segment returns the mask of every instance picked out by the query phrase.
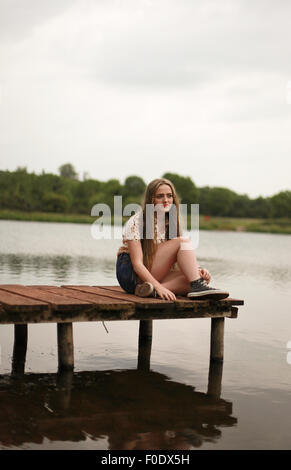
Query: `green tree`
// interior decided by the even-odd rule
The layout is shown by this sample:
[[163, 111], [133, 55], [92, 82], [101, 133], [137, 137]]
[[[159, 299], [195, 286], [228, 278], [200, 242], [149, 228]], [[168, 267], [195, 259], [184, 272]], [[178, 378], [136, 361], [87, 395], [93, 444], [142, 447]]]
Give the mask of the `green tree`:
[[270, 198], [264, 198], [260, 196], [258, 198], [252, 199], [250, 200], [249, 207], [247, 214], [250, 217], [267, 218], [271, 217], [271, 207]]
[[233, 193], [232, 197], [233, 201], [232, 206], [230, 209], [229, 215], [233, 217], [247, 217], [249, 212], [250, 206], [250, 200], [248, 196], [246, 195], [239, 195], [235, 193]]
[[181, 176], [177, 174], [167, 172], [162, 177], [167, 179], [171, 181], [174, 185], [178, 194], [181, 203], [186, 204], [194, 204], [198, 202], [198, 190], [196, 186], [192, 180], [189, 176], [187, 177]]
[[16, 170], [16, 172], [21, 173], [26, 173], [27, 175], [27, 168], [25, 165], [24, 167], [18, 166]]
[[272, 217], [291, 217], [291, 191], [282, 191], [270, 198], [271, 210]]
[[89, 214], [91, 210], [92, 205], [91, 200], [94, 195], [99, 192], [103, 185], [104, 184], [97, 180], [88, 179], [82, 182], [78, 182], [73, 190], [73, 203], [74, 211], [77, 213]]
[[141, 204], [142, 204], [143, 198], [144, 193], [146, 188], [146, 184], [142, 178], [138, 176], [133, 175], [128, 177], [127, 177], [125, 181], [122, 189], [123, 203], [123, 207], [124, 207], [128, 204], [134, 203]]
[[59, 167], [59, 173], [61, 177], [70, 179], [75, 180], [79, 179], [78, 178], [78, 175], [74, 167], [71, 163], [67, 163], [62, 165]]
[[43, 210], [47, 212], [52, 212], [63, 213], [67, 212], [68, 206], [69, 205], [67, 197], [65, 195], [53, 193], [47, 193], [43, 198]]
[[234, 213], [234, 204], [236, 193], [226, 188], [216, 187], [213, 188], [207, 187], [203, 188], [200, 188], [199, 195], [200, 213], [205, 215], [222, 216], [229, 216]]
[[138, 176], [133, 175], [126, 178], [124, 185], [123, 195], [126, 197], [130, 197], [139, 196], [143, 194], [146, 188], [146, 184], [142, 178]]
[[106, 182], [102, 184], [102, 186], [101, 190], [104, 196], [103, 201], [99, 201], [106, 204], [110, 206], [111, 210], [115, 209], [114, 208], [114, 196], [122, 195], [123, 190], [123, 186], [121, 184], [118, 179], [111, 179]]
[[[26, 167], [19, 167], [14, 172], [0, 170], [0, 209], [5, 209], [25, 211], [41, 211], [89, 214], [93, 205], [97, 203], [107, 203], [113, 210], [114, 204], [114, 195], [123, 195], [123, 207], [129, 203], [136, 203], [141, 204], [144, 191], [146, 186], [142, 178], [132, 175], [126, 178], [124, 185], [121, 185], [118, 179], [111, 179], [105, 182], [87, 178], [82, 181], [63, 176], [43, 172], [39, 175], [32, 173], [28, 173]], [[226, 188], [208, 187], [197, 188], [190, 177], [186, 177], [173, 173], [165, 173], [164, 177], [172, 181], [176, 188], [182, 203], [191, 203], [200, 202], [200, 213], [204, 215], [263, 218], [291, 218], [291, 191], [282, 191], [272, 197], [251, 199], [246, 195], [240, 195]], [[73, 171], [70, 176], [77, 174], [72, 166]]]

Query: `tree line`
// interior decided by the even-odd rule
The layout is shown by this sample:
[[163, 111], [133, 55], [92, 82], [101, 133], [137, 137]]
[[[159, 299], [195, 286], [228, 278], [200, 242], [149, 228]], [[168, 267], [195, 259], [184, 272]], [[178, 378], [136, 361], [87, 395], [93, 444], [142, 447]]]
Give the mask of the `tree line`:
[[[43, 212], [51, 212], [71, 214], [90, 214], [94, 203], [107, 203], [113, 211], [114, 205], [113, 195], [122, 195], [123, 208], [126, 204], [142, 202], [146, 184], [142, 178], [136, 175], [127, 176], [123, 184], [117, 179], [110, 179], [104, 182], [86, 176], [80, 181], [74, 167], [70, 164], [64, 164], [59, 169], [59, 175], [42, 172], [42, 174], [29, 173], [25, 167], [19, 167], [14, 171], [0, 171], [0, 209], [18, 210], [28, 212], [38, 211]], [[211, 187], [207, 186], [198, 188], [189, 176], [185, 177], [174, 173], [166, 173], [162, 176], [172, 181], [176, 188], [181, 202], [185, 204], [198, 203], [200, 207], [200, 214], [210, 216], [261, 218], [291, 218], [291, 191], [282, 191], [270, 197], [259, 197], [252, 199], [246, 194], [242, 195], [223, 187]]]

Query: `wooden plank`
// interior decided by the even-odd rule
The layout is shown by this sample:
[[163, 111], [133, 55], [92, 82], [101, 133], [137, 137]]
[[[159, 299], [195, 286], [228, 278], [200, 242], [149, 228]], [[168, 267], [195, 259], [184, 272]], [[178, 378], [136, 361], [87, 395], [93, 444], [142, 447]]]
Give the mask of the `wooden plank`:
[[[29, 293], [29, 298], [25, 295], [21, 296], [16, 294], [12, 294], [5, 290], [0, 290], [3, 296], [12, 298], [9, 315], [0, 302], [0, 324], [7, 324], [47, 323], [99, 321], [105, 321], [127, 320], [134, 314], [135, 308], [133, 303], [124, 302], [117, 300], [113, 301], [107, 297], [98, 297], [100, 303], [94, 295], [94, 301], [83, 301], [77, 292], [66, 296], [56, 294], [53, 292], [49, 292], [39, 286], [35, 287], [29, 286], [5, 285], [5, 289], [10, 288], [16, 290], [19, 288], [24, 294]], [[47, 299], [48, 303], [44, 304], [47, 310], [45, 312], [37, 310], [33, 316], [29, 315], [31, 309], [27, 309], [27, 305], [38, 305], [40, 302], [33, 299], [30, 296], [31, 295]], [[15, 300], [18, 296], [25, 305], [19, 313], [19, 308], [15, 307], [16, 303]], [[54, 290], [57, 286], [47, 286], [45, 287]], [[58, 305], [54, 303], [57, 299]]]
[[[29, 286], [7, 284], [0, 286], [0, 323], [4, 324], [9, 323], [22, 324], [31, 323], [89, 321], [139, 320], [193, 318], [220, 318], [225, 317], [236, 318], [238, 309], [232, 306], [233, 299], [228, 299], [212, 302], [208, 300], [195, 300], [184, 297], [178, 297], [176, 302], [172, 302], [153, 298], [142, 298], [125, 293], [119, 286], [70, 286], [66, 285], [62, 287], [45, 285]], [[33, 311], [33, 316], [29, 315]]]
[[[207, 304], [219, 303], [219, 304], [224, 306], [235, 305], [244, 305], [244, 301], [240, 299], [234, 299], [230, 297], [225, 299], [216, 301], [206, 300], [200, 300], [202, 299], [197, 300], [188, 298], [185, 296], [177, 296], [176, 303], [182, 308], [190, 308], [197, 304], [203, 306]], [[125, 293], [120, 286], [97, 286], [101, 288], [119, 293]], [[154, 300], [162, 302], [166, 302], [161, 299], [151, 299]], [[150, 298], [146, 298], [143, 300], [150, 300]], [[141, 299], [140, 297], [134, 296], [136, 298]], [[131, 294], [126, 294], [129, 295]]]
[[194, 311], [204, 310], [213, 308], [217, 309], [218, 303], [219, 302], [215, 302], [208, 300], [195, 300], [180, 296], [177, 296], [175, 303], [176, 305], [176, 309], [179, 310], [190, 309]]
[[41, 312], [49, 310], [49, 304], [45, 302], [39, 300], [35, 300], [31, 298], [13, 293], [3, 290], [1, 285], [0, 292], [0, 303], [4, 310], [8, 311], [25, 312]]
[[53, 310], [69, 311], [75, 311], [80, 309], [84, 310], [88, 309], [92, 307], [92, 303], [68, 297], [58, 295], [50, 292], [46, 292], [41, 289], [37, 287], [26, 286], [20, 285], [1, 285], [0, 289], [9, 292], [13, 294], [17, 294], [25, 297], [29, 299], [40, 300], [46, 302], [50, 304]]
[[132, 300], [136, 304], [138, 308], [150, 308], [148, 309], [157, 308], [167, 308], [171, 307], [174, 308], [175, 302], [173, 301], [165, 300], [158, 298], [149, 297], [145, 298], [126, 293], [120, 286], [99, 286], [98, 285], [99, 289], [103, 289], [107, 293], [103, 295], [112, 295], [111, 292], [115, 294], [116, 297], [128, 298], [128, 300]]
[[[133, 318], [141, 320], [150, 319], [171, 319], [194, 318], [225, 318], [223, 317], [235, 318], [231, 302], [203, 300], [195, 300], [184, 297], [178, 297], [175, 302], [169, 302], [164, 300], [158, 299], [145, 298], [140, 300], [147, 301], [159, 301], [155, 306], [155, 310], [152, 309], [152, 303], [148, 307], [148, 314], [146, 317], [144, 313], [137, 311]], [[99, 288], [117, 294], [125, 292], [119, 286], [100, 286]], [[139, 297], [128, 294], [125, 294], [136, 299], [140, 299]], [[173, 310], [173, 303], [176, 308]], [[161, 304], [163, 308], [159, 308]], [[176, 310], [179, 310], [178, 315]], [[166, 308], [162, 305], [165, 304]]]
[[[229, 306], [228, 308], [221, 309], [214, 304], [210, 309], [205, 308], [193, 309], [188, 308], [183, 310], [178, 310], [174, 308], [157, 307], [155, 308], [142, 309], [136, 308], [135, 312], [131, 310], [128, 311], [119, 309], [115, 310], [101, 309], [101, 306], [92, 305], [90, 309], [84, 308], [74, 311], [70, 308], [68, 311], [60, 310], [52, 310], [49, 304], [45, 304], [47, 311], [33, 311], [33, 315], [26, 307], [21, 311], [17, 311], [15, 304], [15, 300], [16, 294], [11, 294], [5, 291], [0, 291], [4, 295], [13, 296], [13, 303], [10, 311], [6, 311], [0, 302], [0, 324], [16, 324], [39, 323], [63, 323], [97, 321], [141, 320], [162, 319], [202, 318], [219, 318], [226, 317], [233, 318], [238, 314], [234, 307]], [[24, 303], [30, 304], [35, 302], [34, 300], [26, 297], [19, 296], [23, 304]], [[110, 302], [112, 298], [104, 298]], [[76, 291], [76, 295], [80, 293]]]
[[196, 311], [191, 309], [180, 310], [172, 309], [160, 309], [156, 308], [148, 310], [144, 309], [137, 309], [136, 312], [130, 319], [135, 320], [158, 320], [183, 319], [206, 318], [223, 318], [225, 317], [232, 318], [232, 313], [230, 308], [226, 310], [218, 310], [200, 309]]
[[62, 310], [57, 310], [46, 312], [39, 312], [33, 313], [10, 311], [2, 310], [2, 306], [0, 306], [0, 324], [9, 324], [54, 323], [63, 323], [86, 322], [97, 322], [133, 320], [136, 320], [140, 318], [135, 318], [135, 314], [129, 311], [119, 310], [111, 311], [113, 310], [100, 310], [93, 305], [89, 310], [77, 310], [73, 312], [70, 310], [66, 311]]
[[181, 296], [177, 296], [176, 305], [177, 303], [177, 308], [181, 308], [183, 309], [187, 308], [200, 307], [204, 308], [206, 306], [210, 307], [214, 305], [218, 305], [221, 307], [227, 307], [235, 305], [244, 305], [244, 301], [242, 300], [229, 298], [221, 300], [218, 300], [214, 301], [209, 299], [201, 300], [202, 299], [196, 300]]
[[235, 319], [236, 318], [238, 317], [238, 308], [236, 307], [232, 307], [231, 310], [231, 314], [232, 312], [231, 318]]
[[111, 311], [119, 310], [123, 310], [134, 313], [135, 309], [135, 306], [133, 302], [128, 302], [117, 299], [112, 299], [108, 297], [102, 296], [98, 294], [94, 294], [87, 292], [80, 291], [75, 289], [53, 286], [37, 286], [42, 290], [56, 294], [84, 301], [86, 301], [95, 305], [97, 309], [102, 310], [113, 310]]
[[58, 310], [53, 311], [32, 313], [12, 311], [8, 312], [3, 309], [0, 304], [0, 324], [17, 324], [40, 323], [59, 323], [111, 321], [138, 320], [159, 320], [182, 319], [207, 318], [220, 318], [224, 317], [233, 318], [231, 309], [219, 311], [203, 309], [196, 311], [191, 309], [179, 310], [170, 308], [140, 309], [136, 309], [135, 314], [129, 311], [119, 310], [114, 311], [110, 310], [98, 310], [93, 305], [91, 310], [82, 311], [78, 310], [74, 312]]
[[118, 299], [127, 301], [134, 302], [136, 308], [145, 309], [153, 309], [160, 308], [158, 309], [175, 308], [175, 303], [171, 301], [164, 300], [152, 298], [144, 298], [138, 297], [134, 295], [125, 293], [124, 291], [114, 289], [114, 285], [112, 290], [111, 286], [104, 287], [94, 286], [83, 286], [65, 285], [62, 287], [68, 287], [86, 292], [98, 294], [114, 299]]

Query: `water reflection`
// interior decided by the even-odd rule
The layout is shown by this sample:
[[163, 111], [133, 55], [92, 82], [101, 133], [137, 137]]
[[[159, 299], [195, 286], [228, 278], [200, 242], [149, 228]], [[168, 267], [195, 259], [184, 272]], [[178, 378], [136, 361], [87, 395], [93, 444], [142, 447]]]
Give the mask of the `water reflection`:
[[69, 282], [78, 275], [82, 280], [91, 279], [97, 271], [103, 275], [109, 277], [115, 274], [115, 261], [111, 261], [104, 259], [97, 259], [93, 257], [81, 256], [55, 255], [42, 255], [19, 254], [0, 254], [0, 281], [6, 282], [6, 279], [9, 278], [10, 282], [22, 282], [22, 276], [25, 276], [25, 284], [29, 283], [31, 278], [33, 283], [37, 281], [52, 283]]
[[107, 437], [107, 448], [112, 450], [131, 449], [190, 449], [203, 446], [204, 442], [216, 443], [222, 436], [222, 428], [236, 425], [238, 419], [232, 416], [232, 403], [207, 393], [198, 392], [191, 386], [172, 381], [165, 375], [153, 371], [133, 370], [106, 371], [53, 374], [26, 374], [20, 380], [6, 375], [0, 378], [1, 405], [0, 414], [0, 442], [2, 447], [23, 446], [29, 449], [29, 444], [40, 444], [45, 441], [80, 442], [88, 441], [88, 449], [93, 441], [103, 441]]
[[[116, 281], [115, 276], [115, 256], [112, 260], [107, 257], [103, 258], [99, 258], [79, 255], [43, 255], [21, 254], [8, 254], [0, 253], [0, 282], [6, 283], [7, 276], [13, 282], [19, 283], [23, 282], [21, 277], [25, 277], [25, 284], [38, 281], [54, 283], [67, 282], [74, 282], [77, 277], [86, 282], [92, 282], [96, 275]], [[291, 269], [290, 265], [283, 265], [275, 264], [263, 265], [257, 261], [237, 261], [214, 259], [210, 257], [200, 257], [200, 263], [208, 267], [214, 277], [219, 277], [220, 281], [228, 280], [231, 272], [233, 277], [238, 276], [244, 276], [267, 281], [281, 282], [283, 279], [287, 290], [290, 288], [291, 278]]]
[[[53, 444], [62, 448], [74, 441], [73, 448], [107, 446], [113, 448], [131, 446], [138, 448], [154, 446], [173, 448], [189, 445], [188, 436], [195, 433], [206, 448], [290, 449], [290, 398], [291, 382], [290, 365], [286, 360], [288, 350], [285, 345], [290, 341], [291, 236], [264, 234], [201, 231], [197, 255], [200, 263], [212, 271], [214, 286], [231, 289], [233, 297], [245, 298], [245, 306], [240, 311], [238, 320], [227, 322], [226, 338], [227, 350], [226, 359], [227, 373], [224, 377], [223, 388], [225, 396], [234, 398], [239, 425], [228, 433], [206, 419], [205, 407], [200, 413], [204, 421], [198, 421], [199, 403], [195, 403], [196, 392], [191, 388], [192, 403], [187, 402], [182, 391], [169, 404], [158, 383], [168, 396], [173, 393], [166, 376], [146, 387], [139, 377], [150, 370], [150, 342], [139, 349], [138, 365], [143, 368], [130, 383], [132, 388], [122, 386], [127, 403], [123, 404], [124, 396], [119, 394], [118, 382], [108, 388], [106, 373], [104, 378], [103, 403], [111, 406], [119, 398], [115, 411], [102, 413], [95, 401], [95, 415], [91, 422], [84, 403], [93, 400], [97, 389], [102, 389], [102, 373], [93, 393], [80, 395], [76, 388], [86, 387], [86, 378], [50, 376], [38, 376], [43, 385], [25, 376], [26, 385], [20, 391], [21, 379], [14, 383], [0, 378], [0, 447], [17, 445], [34, 447], [38, 441], [42, 449], [50, 445], [44, 435], [56, 440], [60, 434], [63, 444]], [[7, 221], [0, 221], [0, 283], [41, 284], [77, 284], [102, 285], [115, 283], [115, 260], [120, 240], [93, 240], [90, 233], [90, 225]], [[165, 322], [155, 324], [152, 367], [178, 381], [181, 391], [184, 384], [194, 381], [200, 391], [205, 381], [205, 358], [208, 353], [206, 342], [207, 320]], [[82, 369], [95, 369], [97, 357], [100, 368], [114, 368], [118, 363], [123, 370], [136, 363], [136, 330], [133, 326], [111, 322], [108, 340], [103, 327], [94, 330], [92, 324], [75, 326], [78, 361]], [[47, 325], [30, 327], [30, 352], [26, 365], [29, 371], [50, 371], [55, 369], [55, 332]], [[11, 324], [0, 328], [0, 344], [2, 352], [2, 371], [8, 371], [12, 351]], [[209, 395], [218, 400], [221, 390], [220, 371], [211, 367], [205, 403], [209, 403]], [[151, 398], [155, 392], [161, 402], [153, 406], [156, 416], [145, 414], [139, 423], [142, 407], [152, 403], [138, 391], [142, 386]], [[185, 401], [186, 411], [180, 409], [176, 426], [170, 422]], [[214, 445], [207, 446], [207, 425]], [[159, 405], [163, 410], [164, 402], [169, 408], [167, 412], [159, 414]], [[23, 368], [20, 360], [13, 372], [21, 372]], [[195, 411], [192, 422], [189, 418], [192, 404]], [[195, 346], [195, 369], [193, 372], [193, 350]], [[85, 433], [95, 423], [93, 434]], [[49, 354], [42, 354], [45, 348]], [[58, 402], [58, 408], [51, 405]]]
[[263, 257], [258, 257], [258, 259], [250, 261], [248, 260], [241, 260], [238, 264], [237, 260], [226, 260], [214, 259], [210, 257], [201, 257], [199, 260], [202, 265], [206, 266], [214, 277], [219, 277], [220, 280], [229, 279], [231, 273], [233, 277], [244, 277], [266, 281], [279, 282], [284, 281], [286, 289], [290, 289], [291, 277], [291, 265], [281, 265], [278, 263], [271, 264], [262, 263]]

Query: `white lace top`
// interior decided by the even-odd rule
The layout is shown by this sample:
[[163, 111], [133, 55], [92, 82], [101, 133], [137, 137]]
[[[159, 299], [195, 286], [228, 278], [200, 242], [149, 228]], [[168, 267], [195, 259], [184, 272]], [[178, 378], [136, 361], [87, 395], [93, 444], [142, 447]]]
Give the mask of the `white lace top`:
[[[122, 235], [123, 244], [118, 251], [117, 256], [124, 252], [129, 253], [128, 245], [127, 240], [141, 240], [143, 237], [143, 214], [141, 210], [135, 214], [128, 220], [124, 226], [123, 231], [123, 237]], [[156, 225], [156, 242], [161, 243], [166, 240], [165, 235], [165, 228], [164, 224], [158, 221]]]

